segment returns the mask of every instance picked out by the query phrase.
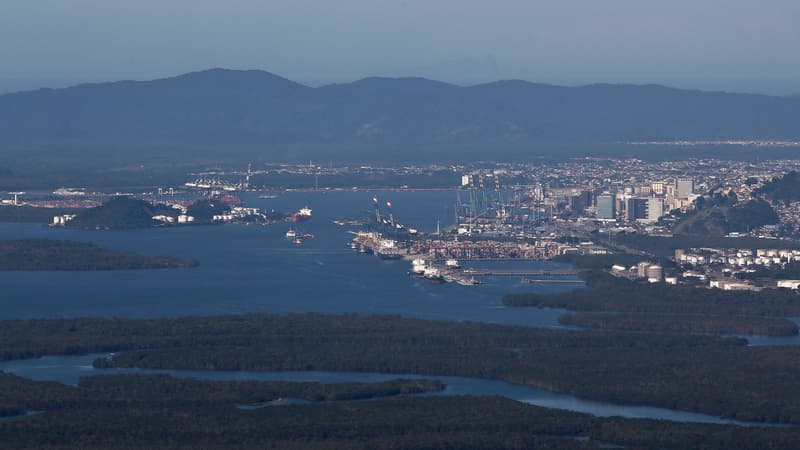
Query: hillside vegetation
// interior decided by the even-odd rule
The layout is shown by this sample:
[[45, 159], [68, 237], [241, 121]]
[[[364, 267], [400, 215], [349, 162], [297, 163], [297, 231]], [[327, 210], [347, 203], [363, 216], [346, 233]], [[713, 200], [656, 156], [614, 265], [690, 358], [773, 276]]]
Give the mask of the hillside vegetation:
[[494, 160], [526, 156], [563, 156], [565, 149], [598, 151], [598, 146], [609, 145], [619, 152], [619, 142], [660, 140], [775, 139], [799, 139], [800, 133], [796, 125], [800, 114], [800, 99], [675, 89], [653, 85], [620, 85], [596, 84], [574, 88], [510, 80], [465, 87], [419, 78], [372, 78], [314, 88], [305, 86], [267, 72], [214, 69], [165, 79], [87, 84], [64, 89], [44, 89], [0, 96], [0, 142], [10, 151], [35, 153], [63, 158], [76, 153], [130, 161], [150, 157], [182, 159], [210, 156], [237, 158], [268, 156], [270, 160], [424, 161], [481, 156], [492, 150]]
[[155, 207], [146, 201], [127, 197], [115, 197], [100, 206], [80, 211], [77, 216], [65, 225], [71, 228], [94, 229], [118, 229], [151, 227], [159, 223], [151, 218], [156, 214]]
[[[151, 217], [158, 215], [165, 215], [174, 219], [181, 213], [163, 204], [152, 204], [144, 200], [128, 197], [113, 197], [101, 206], [77, 211], [77, 216], [65, 225], [70, 228], [91, 229], [122, 229], [145, 228], [164, 225], [164, 222], [155, 220]], [[230, 206], [215, 200], [201, 200], [189, 206], [187, 213], [195, 218], [195, 223], [210, 223], [214, 214], [222, 214], [230, 211]]]
[[193, 267], [198, 264], [194, 261], [186, 261], [174, 257], [152, 256], [146, 256], [131, 252], [116, 251], [103, 248], [91, 243], [72, 241], [42, 239], [0, 240], [0, 270], [10, 271], [25, 270], [31, 271], [44, 270], [113, 270], [178, 268]]
[[717, 193], [707, 199], [703, 198], [699, 199], [695, 202], [695, 209], [683, 216], [675, 226], [673, 230], [674, 234], [684, 234], [717, 237], [733, 232], [748, 232], [764, 225], [776, 224], [780, 221], [778, 215], [769, 203], [760, 199], [755, 199], [745, 202], [739, 202], [734, 193], [724, 195]]
[[[706, 450], [771, 449], [791, 448], [800, 438], [797, 428], [769, 428], [726, 426], [600, 417], [533, 406], [498, 397], [403, 397], [359, 402], [347, 401], [262, 408], [244, 411], [235, 406], [285, 394], [316, 397], [321, 392], [341, 392], [346, 399], [349, 392], [384, 393], [389, 384], [403, 387], [410, 382], [398, 381], [371, 384], [323, 385], [312, 383], [204, 382], [160, 376], [101, 376], [82, 379], [77, 387], [45, 382], [36, 382], [0, 373], [0, 416], [0, 441], [3, 447], [45, 450], [70, 448], [93, 449], [241, 449], [326, 450], [342, 449], [357, 450], [412, 450], [589, 449], [608, 448], [609, 443], [628, 448], [701, 448]], [[437, 388], [436, 382], [413, 381], [422, 387]], [[30, 416], [21, 415], [32, 410], [41, 412]]]
[[701, 314], [727, 316], [788, 317], [800, 317], [800, 296], [788, 290], [766, 289], [756, 292], [734, 291], [725, 291], [718, 289], [701, 289], [688, 285], [671, 285], [664, 283], [649, 283], [645, 280], [632, 280], [611, 275], [602, 271], [592, 271], [581, 274], [589, 288], [554, 294], [523, 293], [506, 295], [503, 300], [504, 304], [511, 306], [527, 306], [561, 308], [575, 311], [680, 314]]
[[800, 174], [796, 171], [792, 171], [781, 177], [775, 177], [756, 190], [756, 194], [762, 195], [774, 202], [784, 202], [788, 203], [798, 201], [800, 201]]
[[495, 379], [535, 386], [587, 398], [626, 404], [659, 406], [750, 420], [800, 423], [800, 392], [795, 387], [800, 374], [800, 347], [750, 347], [741, 339], [646, 333], [581, 332], [471, 323], [437, 322], [381, 316], [326, 316], [312, 315], [256, 315], [143, 320], [125, 319], [26, 320], [0, 322], [0, 359], [14, 359], [49, 354], [83, 354], [93, 352], [115, 352], [114, 357], [96, 359], [95, 366], [217, 370], [282, 371], [309, 370], [375, 372], [432, 376], [449, 375]]

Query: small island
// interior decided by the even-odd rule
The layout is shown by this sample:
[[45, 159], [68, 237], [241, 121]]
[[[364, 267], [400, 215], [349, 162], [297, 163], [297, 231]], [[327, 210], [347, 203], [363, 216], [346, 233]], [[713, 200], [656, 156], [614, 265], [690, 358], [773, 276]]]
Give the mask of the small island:
[[33, 271], [56, 270], [72, 271], [91, 270], [120, 270], [181, 268], [194, 267], [199, 264], [195, 261], [189, 261], [174, 257], [162, 256], [146, 256], [131, 252], [110, 250], [91, 243], [71, 241], [42, 239], [0, 240], [0, 270], [7, 271]]
[[64, 226], [69, 228], [88, 229], [127, 229], [152, 227], [164, 223], [159, 221], [157, 217], [165, 217], [178, 214], [173, 209], [163, 205], [154, 205], [146, 201], [134, 198], [120, 196], [111, 199], [102, 205], [79, 212], [75, 217], [65, 221]]
[[261, 224], [266, 225], [284, 221], [307, 220], [311, 218], [311, 210], [305, 207], [293, 214], [274, 211], [263, 211], [258, 208], [239, 206], [232, 206], [232, 201], [217, 197], [200, 199], [188, 205], [184, 202], [168, 203], [153, 203], [149, 201], [129, 196], [117, 196], [96, 207], [81, 209], [69, 214], [51, 216], [52, 221], [51, 226], [61, 226], [74, 229], [93, 230], [137, 229], [144, 228], [232, 223], [243, 224]]
[[214, 402], [225, 402], [242, 405], [247, 409], [254, 409], [271, 404], [277, 404], [286, 399], [299, 399], [309, 402], [339, 402], [359, 400], [368, 400], [440, 392], [446, 388], [444, 383], [435, 379], [407, 379], [399, 378], [387, 381], [358, 383], [350, 382], [325, 384], [316, 382], [229, 380], [204, 381], [195, 379], [175, 378], [166, 374], [113, 374], [82, 377], [79, 381], [79, 386], [87, 390], [123, 395], [127, 392], [137, 392], [145, 389], [156, 398], [169, 395], [177, 395], [187, 399], [200, 398], [208, 391], [213, 394]]

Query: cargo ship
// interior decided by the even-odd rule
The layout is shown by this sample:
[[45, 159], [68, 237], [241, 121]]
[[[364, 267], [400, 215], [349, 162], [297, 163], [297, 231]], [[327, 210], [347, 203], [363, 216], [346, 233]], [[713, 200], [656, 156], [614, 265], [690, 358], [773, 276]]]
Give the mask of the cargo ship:
[[412, 260], [412, 268], [411, 272], [417, 275], [421, 275], [425, 272], [424, 271], [427, 266], [427, 264], [425, 260], [419, 258]]
[[309, 220], [312, 218], [312, 210], [306, 206], [306, 207], [302, 208], [290, 216], [290, 221], [297, 222]]
[[446, 280], [439, 269], [435, 267], [430, 266], [425, 268], [422, 275], [428, 281], [434, 284], [438, 284], [442, 283]]
[[417, 258], [412, 261], [412, 268], [410, 274], [420, 276], [430, 282], [436, 284], [442, 283], [446, 281], [444, 275], [440, 270], [440, 269], [432, 265], [428, 264], [428, 262], [419, 258]]

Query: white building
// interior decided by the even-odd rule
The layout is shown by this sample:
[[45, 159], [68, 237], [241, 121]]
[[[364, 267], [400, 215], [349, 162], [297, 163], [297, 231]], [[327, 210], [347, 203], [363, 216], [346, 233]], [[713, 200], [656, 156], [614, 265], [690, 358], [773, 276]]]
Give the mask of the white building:
[[778, 280], [777, 283], [777, 287], [780, 288], [785, 288], [794, 290], [798, 290], [799, 287], [800, 289], [800, 280]]

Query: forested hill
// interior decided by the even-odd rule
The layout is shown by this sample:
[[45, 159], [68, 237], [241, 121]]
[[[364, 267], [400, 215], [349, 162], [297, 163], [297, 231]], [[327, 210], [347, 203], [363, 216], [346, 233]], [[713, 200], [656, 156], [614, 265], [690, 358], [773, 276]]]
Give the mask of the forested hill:
[[777, 202], [783, 202], [790, 203], [800, 200], [800, 174], [796, 171], [792, 171], [781, 177], [776, 177], [766, 183], [755, 192], [763, 195], [772, 201]]
[[173, 257], [159, 256], [146, 256], [131, 252], [111, 250], [96, 245], [92, 243], [44, 239], [24, 239], [20, 240], [0, 240], [0, 271], [69, 271], [155, 269], [180, 268], [194, 267], [199, 264], [195, 261], [188, 261]]
[[350, 83], [311, 88], [266, 72], [214, 69], [150, 81], [127, 81], [81, 85], [64, 89], [44, 89], [0, 96], [0, 147], [7, 151], [96, 151], [141, 157], [151, 152], [160, 156], [190, 156], [224, 147], [227, 157], [245, 153], [265, 155], [274, 159], [309, 158], [347, 160], [362, 151], [375, 159], [430, 160], [490, 149], [494, 158], [529, 156], [557, 145], [589, 145], [646, 140], [800, 139], [800, 98], [682, 90], [653, 85], [596, 85], [564, 87], [518, 81], [502, 81], [466, 87], [417, 78], [369, 78]]

